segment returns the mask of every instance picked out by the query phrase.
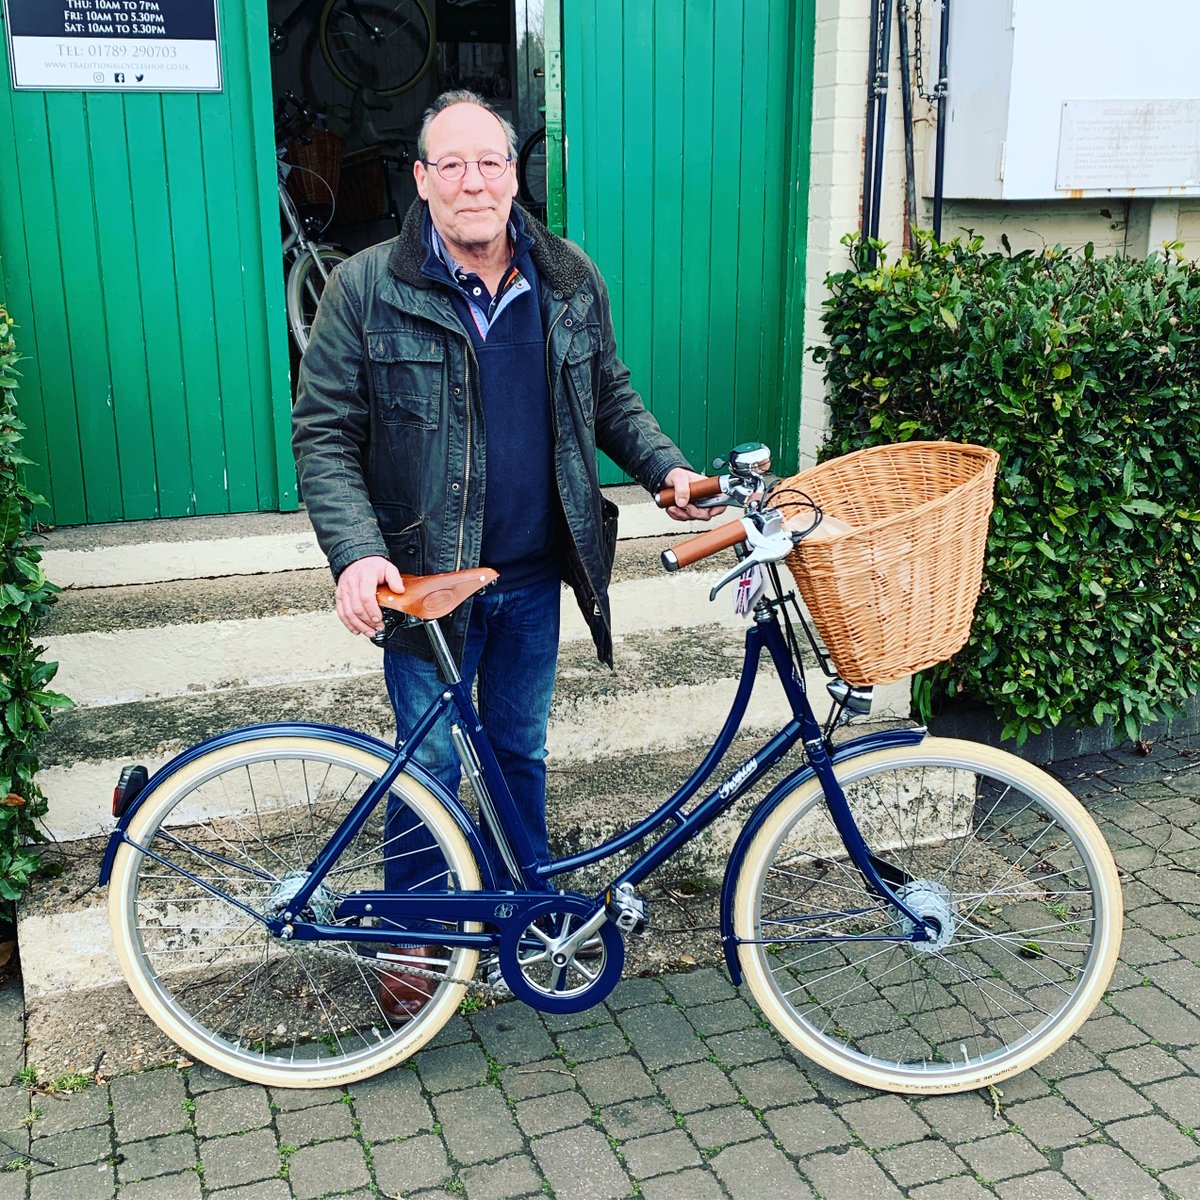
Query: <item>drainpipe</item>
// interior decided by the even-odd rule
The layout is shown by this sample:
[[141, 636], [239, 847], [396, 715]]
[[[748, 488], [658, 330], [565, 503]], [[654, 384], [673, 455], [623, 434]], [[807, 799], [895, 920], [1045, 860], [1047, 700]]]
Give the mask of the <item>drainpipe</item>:
[[942, 206], [944, 186], [945, 144], [948, 79], [948, 48], [951, 0], [942, 0], [939, 54], [939, 76], [935, 92], [937, 99], [935, 170], [933, 208], [933, 232], [936, 240], [941, 241], [942, 215]]
[[[901, 89], [904, 135], [906, 199], [906, 240], [910, 248], [916, 244], [914, 233], [916, 222], [916, 194], [914, 152], [914, 129], [909, 38], [909, 17], [907, 0], [901, 0], [898, 12], [899, 26], [899, 51], [901, 67]], [[917, 20], [921, 16], [918, 9]]]

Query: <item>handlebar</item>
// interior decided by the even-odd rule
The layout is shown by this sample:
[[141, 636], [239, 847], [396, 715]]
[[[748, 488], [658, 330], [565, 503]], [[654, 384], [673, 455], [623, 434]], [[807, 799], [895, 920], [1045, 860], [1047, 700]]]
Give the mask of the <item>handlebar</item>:
[[[690, 502], [715, 498], [727, 494], [729, 475], [711, 476], [693, 480], [690, 487]], [[675, 488], [662, 488], [655, 496], [657, 506], [664, 509], [675, 504]]]
[[674, 571], [747, 540], [753, 527], [753, 523], [744, 517], [715, 528], [706, 530], [662, 552], [662, 562], [666, 570]]

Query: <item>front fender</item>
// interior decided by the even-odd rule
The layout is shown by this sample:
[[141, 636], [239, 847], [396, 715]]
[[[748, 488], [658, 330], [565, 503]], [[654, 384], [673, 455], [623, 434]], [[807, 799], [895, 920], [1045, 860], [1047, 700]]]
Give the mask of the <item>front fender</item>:
[[[376, 754], [387, 760], [395, 755], [394, 745], [372, 736], [333, 725], [298, 722], [276, 722], [243, 727], [216, 735], [193, 746], [171, 759], [154, 773], [120, 819], [108, 842], [101, 865], [99, 884], [107, 886], [117, 850], [125, 840], [125, 833], [132, 819], [147, 798], [182, 768], [211, 751], [270, 736], [303, 736], [316, 737]], [[477, 828], [456, 796], [452, 796], [439, 781], [420, 765], [410, 762], [404, 770], [439, 799], [450, 814], [475, 855], [484, 889], [492, 889], [495, 885], [490, 859], [482, 844]]]
[[[732, 924], [733, 894], [744, 857], [753, 838], [774, 809], [782, 799], [814, 776], [813, 769], [805, 764], [780, 781], [755, 809], [738, 836], [727, 863], [722, 887], [720, 911], [722, 945], [731, 979], [735, 986], [741, 986], [742, 976]], [[831, 757], [835, 765], [871, 752], [894, 747], [918, 745], [928, 734], [924, 727], [880, 731], [845, 743], [834, 750]]]

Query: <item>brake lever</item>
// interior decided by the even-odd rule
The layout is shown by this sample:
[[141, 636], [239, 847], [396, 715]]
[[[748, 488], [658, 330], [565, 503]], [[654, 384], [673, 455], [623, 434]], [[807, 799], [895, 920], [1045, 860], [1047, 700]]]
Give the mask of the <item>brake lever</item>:
[[753, 526], [748, 533], [747, 540], [751, 546], [751, 552], [746, 555], [710, 589], [710, 602], [715, 599], [720, 590], [739, 577], [753, 565], [765, 565], [780, 561], [792, 550], [795, 542], [793, 535], [784, 528], [782, 514], [775, 510], [768, 510], [758, 515], [764, 524], [763, 530]]

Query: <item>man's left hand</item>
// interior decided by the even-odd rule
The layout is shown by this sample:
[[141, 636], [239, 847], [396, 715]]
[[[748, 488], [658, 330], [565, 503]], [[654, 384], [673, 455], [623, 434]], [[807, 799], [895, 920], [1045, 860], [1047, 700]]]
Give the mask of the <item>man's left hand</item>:
[[707, 521], [725, 511], [725, 506], [700, 508], [690, 503], [690, 490], [692, 482], [706, 477], [684, 467], [675, 467], [667, 474], [661, 486], [674, 488], [676, 502], [665, 510], [670, 517], [678, 521], [695, 520]]

